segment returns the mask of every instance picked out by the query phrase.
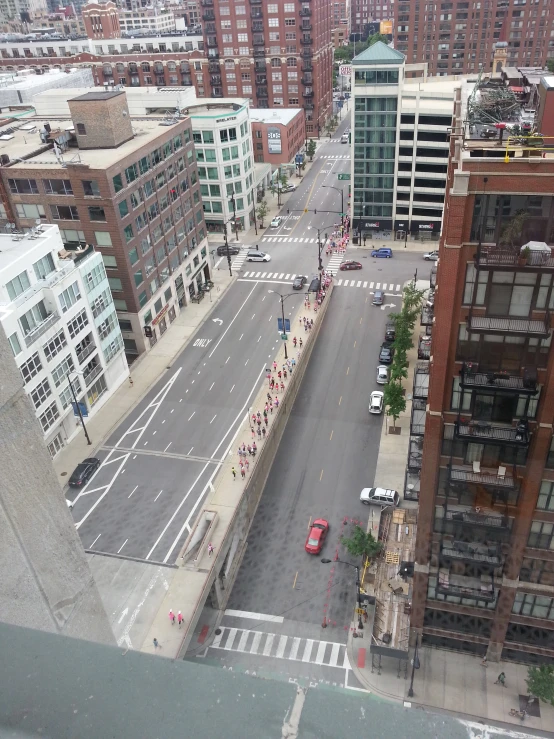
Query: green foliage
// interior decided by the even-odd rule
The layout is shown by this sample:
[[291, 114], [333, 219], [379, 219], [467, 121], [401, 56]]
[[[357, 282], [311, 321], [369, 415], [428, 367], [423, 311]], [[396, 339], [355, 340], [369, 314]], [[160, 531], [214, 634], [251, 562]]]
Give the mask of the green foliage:
[[268, 206], [267, 202], [264, 198], [259, 204], [256, 210], [256, 215], [260, 223], [260, 227], [264, 228], [263, 227], [263, 223], [264, 219], [268, 214]]
[[414, 282], [410, 282], [403, 290], [403, 302], [402, 313], [408, 322], [412, 323], [412, 331], [415, 324], [415, 322], [419, 314], [423, 300], [425, 291], [421, 290], [418, 290]]
[[351, 62], [355, 54], [357, 55], [378, 41], [381, 41], [386, 44], [389, 44], [389, 37], [377, 33], [369, 38], [367, 42], [356, 42], [356, 44], [351, 43], [345, 46], [335, 49], [334, 56], [335, 62], [344, 63]]
[[547, 66], [548, 70], [552, 73], [554, 73], [554, 58], [551, 58], [547, 60]]
[[503, 227], [500, 237], [500, 243], [512, 247], [521, 245], [523, 228], [526, 221], [529, 217], [529, 213], [524, 210], [519, 210], [509, 222]]
[[359, 525], [355, 525], [352, 530], [350, 537], [341, 537], [341, 542], [352, 556], [358, 556], [363, 558], [372, 559], [381, 551], [383, 546], [381, 542], [377, 541], [370, 532], [366, 533]]
[[554, 705], [554, 665], [543, 664], [539, 667], [529, 667], [526, 681], [529, 693], [544, 701]]
[[306, 152], [309, 157], [310, 157], [310, 161], [313, 161], [313, 157], [316, 151], [316, 143], [314, 139], [310, 139], [308, 143]]
[[384, 403], [386, 408], [386, 412], [388, 416], [393, 418], [393, 426], [400, 415], [406, 408], [406, 401], [403, 392], [401, 382], [400, 380], [391, 380], [384, 386]]

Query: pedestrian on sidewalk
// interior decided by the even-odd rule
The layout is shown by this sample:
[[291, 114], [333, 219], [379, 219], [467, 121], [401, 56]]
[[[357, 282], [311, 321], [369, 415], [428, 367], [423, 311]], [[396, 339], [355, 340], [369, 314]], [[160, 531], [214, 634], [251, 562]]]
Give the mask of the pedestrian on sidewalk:
[[175, 615], [171, 609], [170, 608], [169, 614], [169, 618], [172, 625], [176, 624], [175, 623]]
[[281, 381], [280, 388], [283, 393], [285, 389], [285, 385], [283, 381]]
[[234, 467], [233, 466], [231, 471], [233, 476], [233, 480], [237, 479], [236, 478], [236, 471]]
[[130, 374], [129, 377], [129, 384], [132, 388], [134, 384], [134, 383], [132, 378]]
[[260, 427], [258, 427], [257, 432], [259, 440], [261, 439], [261, 431]]
[[178, 611], [177, 618], [178, 624], [180, 629], [184, 619], [183, 618], [181, 611]]
[[244, 466], [241, 466], [241, 475], [242, 479], [245, 479], [245, 470]]
[[264, 440], [266, 435], [266, 430], [264, 426], [262, 429], [262, 433]]
[[245, 461], [245, 466], [247, 473], [249, 470], [249, 462], [247, 458]]
[[254, 441], [252, 448], [252, 449], [253, 454], [254, 458], [257, 451], [257, 447], [255, 442]]
[[293, 339], [293, 345], [295, 349], [297, 345], [297, 339], [295, 336]]
[[153, 644], [155, 649], [160, 648], [162, 648], [161, 647], [157, 639], [158, 638], [153, 638]]
[[288, 375], [287, 374], [287, 370], [284, 366], [283, 371], [283, 375], [285, 380], [286, 380]]
[[275, 361], [273, 361], [273, 371], [274, 373], [277, 369], [277, 362]]
[[301, 338], [300, 337], [299, 344], [299, 348], [302, 349], [303, 343]]
[[251, 445], [248, 445], [247, 449], [248, 453], [248, 455], [252, 455], [252, 449]]
[[264, 419], [265, 424], [265, 428], [269, 427], [268, 426], [268, 420], [267, 415]]
[[276, 408], [278, 408], [279, 404], [279, 400], [277, 396], [275, 396], [275, 398], [274, 403]]
[[269, 393], [267, 393], [267, 398], [268, 402], [271, 402], [272, 398], [272, 395]]
[[208, 545], [208, 553], [209, 557], [211, 557], [214, 551], [214, 547], [211, 542]]
[[498, 677], [494, 684], [499, 684], [503, 686], [504, 687], [506, 687], [505, 680], [505, 674], [506, 673], [502, 672], [498, 675]]

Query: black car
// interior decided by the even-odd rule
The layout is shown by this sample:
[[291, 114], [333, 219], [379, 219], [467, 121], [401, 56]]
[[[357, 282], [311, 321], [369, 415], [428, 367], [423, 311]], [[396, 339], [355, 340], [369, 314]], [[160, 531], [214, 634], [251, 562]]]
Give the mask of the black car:
[[70, 478], [68, 483], [70, 487], [80, 487], [86, 484], [101, 464], [100, 460], [97, 458], [87, 458], [76, 467]]
[[394, 350], [390, 344], [383, 343], [380, 350], [379, 357], [379, 362], [383, 364], [391, 364], [393, 360], [394, 354]]
[[300, 275], [295, 278], [293, 282], [292, 287], [294, 290], [302, 290], [306, 284], [307, 282], [307, 277]]
[[388, 342], [393, 342], [395, 339], [395, 324], [393, 323], [388, 323], [386, 324], [385, 333], [385, 341]]
[[227, 254], [236, 255], [240, 253], [240, 246], [232, 245], [227, 246], [225, 245], [219, 245], [216, 252], [218, 256], [227, 256]]

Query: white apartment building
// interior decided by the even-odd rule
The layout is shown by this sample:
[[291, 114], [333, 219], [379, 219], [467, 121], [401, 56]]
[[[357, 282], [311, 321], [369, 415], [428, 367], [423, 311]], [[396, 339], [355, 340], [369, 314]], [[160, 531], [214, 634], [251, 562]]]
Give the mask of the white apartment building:
[[77, 252], [66, 252], [57, 225], [42, 225], [24, 234], [0, 234], [0, 323], [7, 337], [47, 445], [52, 457], [79, 431], [80, 421], [74, 403], [75, 396], [84, 416], [93, 416], [128, 376], [129, 372], [123, 346], [123, 340], [101, 254], [90, 247]]
[[175, 31], [176, 27], [175, 18], [172, 11], [154, 7], [147, 7], [134, 10], [119, 9], [119, 18], [121, 31], [131, 33], [134, 31], [139, 31], [144, 34], [151, 33], [151, 34]]
[[[456, 90], [462, 83], [462, 78], [426, 77], [426, 65], [405, 64], [405, 55], [379, 41], [354, 58], [352, 64], [352, 103], [353, 107], [351, 176], [353, 200], [353, 226], [360, 238], [378, 238], [393, 234], [402, 241], [408, 233], [414, 239], [439, 239], [444, 206], [450, 135]], [[419, 77], [405, 76], [415, 72]]]

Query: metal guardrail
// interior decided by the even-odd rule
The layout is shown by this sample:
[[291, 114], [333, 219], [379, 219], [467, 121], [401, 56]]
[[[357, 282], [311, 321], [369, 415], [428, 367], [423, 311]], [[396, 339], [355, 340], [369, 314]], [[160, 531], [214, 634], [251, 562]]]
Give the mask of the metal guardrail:
[[515, 427], [505, 427], [497, 426], [475, 422], [460, 422], [455, 423], [456, 434], [459, 438], [466, 439], [488, 440], [516, 444], [523, 446], [528, 445], [530, 441], [530, 435], [528, 431], [519, 430]]
[[550, 332], [550, 313], [547, 311], [543, 319], [529, 319], [519, 318], [469, 315], [468, 320], [468, 330], [472, 332], [497, 332], [520, 335], [533, 335], [543, 337], [547, 337]]
[[60, 320], [59, 314], [55, 312], [51, 312], [47, 317], [42, 323], [24, 337], [26, 346], [29, 347], [53, 325]]

